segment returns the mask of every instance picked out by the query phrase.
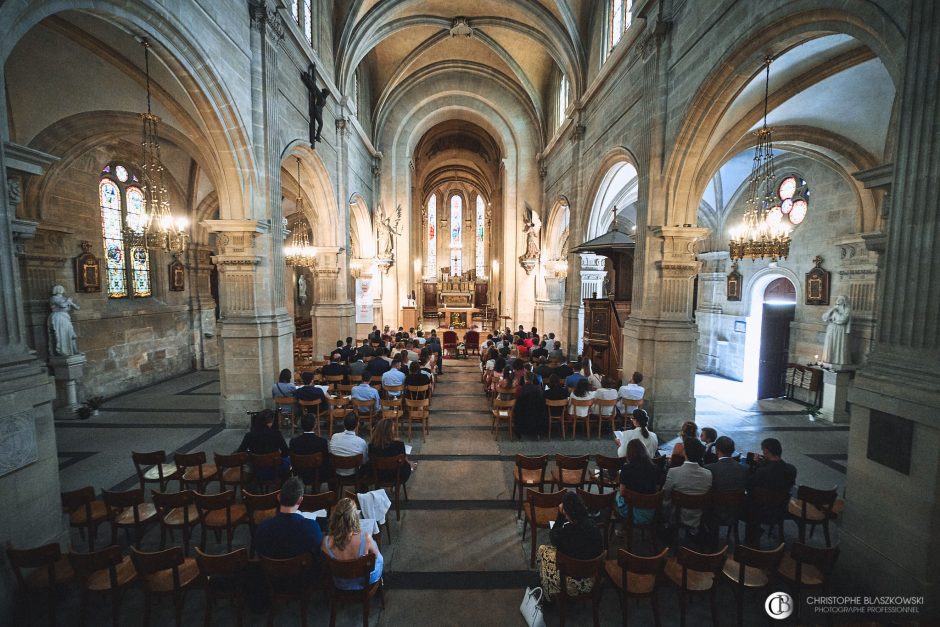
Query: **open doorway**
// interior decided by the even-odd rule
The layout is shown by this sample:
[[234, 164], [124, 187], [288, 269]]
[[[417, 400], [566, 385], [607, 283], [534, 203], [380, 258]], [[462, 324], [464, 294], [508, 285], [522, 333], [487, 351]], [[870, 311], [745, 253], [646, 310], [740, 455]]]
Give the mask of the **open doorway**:
[[790, 351], [790, 326], [794, 319], [796, 303], [796, 288], [788, 278], [780, 276], [768, 276], [755, 283], [751, 291], [750, 315], [747, 321], [747, 335], [745, 343], [745, 368], [744, 383], [752, 398], [760, 399], [781, 397], [785, 391], [784, 379]]

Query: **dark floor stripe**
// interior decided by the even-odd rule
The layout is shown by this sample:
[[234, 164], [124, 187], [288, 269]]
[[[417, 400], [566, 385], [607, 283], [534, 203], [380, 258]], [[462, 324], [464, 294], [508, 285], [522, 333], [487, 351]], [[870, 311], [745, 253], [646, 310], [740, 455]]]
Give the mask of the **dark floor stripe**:
[[746, 426], [733, 428], [728, 430], [729, 433], [746, 432], [794, 432], [817, 431], [822, 431], [826, 432], [833, 431], [849, 431], [849, 425], [833, 425], [831, 426]]
[[89, 428], [112, 429], [207, 429], [217, 427], [223, 428], [220, 423], [182, 423], [178, 424], [166, 423], [112, 423], [90, 422], [63, 422], [58, 421], [54, 424], [58, 428]]
[[147, 408], [133, 407], [129, 408], [115, 407], [109, 407], [100, 409], [101, 412], [124, 413], [170, 413], [185, 414], [192, 413], [215, 414], [219, 413], [219, 409], [204, 409], [182, 408], [177, 409], [173, 408]]
[[418, 460], [439, 461], [515, 461], [515, 455], [481, 454], [414, 454], [409, 456], [409, 459]]
[[811, 458], [838, 472], [845, 474], [847, 473], [847, 454], [806, 454], [806, 456]]
[[524, 591], [526, 587], [538, 584], [538, 574], [534, 571], [452, 571], [430, 572], [390, 572], [382, 576], [388, 587], [392, 589], [431, 590], [487, 590], [514, 589]]
[[[212, 384], [216, 383], [220, 383], [220, 379], [215, 379], [197, 385], [182, 391], [176, 393], [176, 395], [192, 395], [195, 391]], [[219, 395], [216, 392], [215, 395]], [[204, 394], [209, 394], [208, 392]]]
[[454, 430], [491, 431], [492, 427], [488, 425], [443, 425], [433, 424], [431, 428], [433, 430]]
[[401, 505], [402, 509], [420, 510], [489, 510], [512, 509], [518, 506], [511, 501], [506, 499], [476, 500], [446, 500], [413, 499], [406, 501], [402, 500]]
[[[224, 430], [224, 426], [220, 424], [218, 425], [213, 425], [205, 432], [181, 446], [173, 452], [168, 452], [167, 457], [168, 461], [172, 460], [173, 456], [177, 453], [187, 453], [191, 451]], [[109, 489], [113, 491], [122, 491], [130, 489], [140, 484], [136, 472]], [[132, 463], [130, 459], [130, 454], [128, 454], [128, 462]]]
[[58, 451], [58, 458], [65, 458], [64, 460], [60, 460], [59, 465], [59, 469], [60, 473], [64, 469], [74, 464], [84, 460], [97, 454], [97, 452], [93, 451], [89, 452], [85, 451], [74, 452]]

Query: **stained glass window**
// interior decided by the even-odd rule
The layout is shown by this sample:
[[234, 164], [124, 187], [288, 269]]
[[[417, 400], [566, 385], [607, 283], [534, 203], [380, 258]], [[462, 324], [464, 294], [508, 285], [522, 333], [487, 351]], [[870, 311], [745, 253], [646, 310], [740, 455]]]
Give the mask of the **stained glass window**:
[[557, 125], [561, 126], [564, 122], [569, 99], [569, 83], [566, 76], [562, 75], [559, 88], [558, 101], [558, 114]]
[[632, 0], [610, 0], [609, 7], [609, 28], [607, 54], [618, 44], [624, 33], [632, 22]]
[[481, 196], [477, 194], [476, 201], [476, 223], [475, 270], [478, 278], [483, 278], [485, 275], [484, 259], [485, 219], [485, 211], [484, 202]]
[[790, 223], [795, 226], [803, 222], [808, 212], [810, 191], [805, 180], [797, 176], [787, 176], [778, 184], [777, 195], [780, 201], [780, 213], [786, 216]]
[[137, 297], [151, 296], [151, 282], [149, 252], [145, 246], [129, 246], [125, 241], [125, 227], [139, 234], [144, 231], [146, 216], [144, 195], [140, 187], [130, 186], [122, 189], [121, 184], [129, 179], [137, 181], [137, 176], [130, 173], [125, 166], [117, 165], [112, 169], [117, 180], [110, 178], [112, 167], [106, 167], [99, 182], [99, 201], [101, 209], [102, 233], [106, 264], [107, 286], [109, 298], [124, 298], [131, 294]]
[[437, 276], [437, 261], [436, 257], [437, 247], [437, 199], [436, 194], [432, 194], [428, 200], [427, 211], [428, 228], [427, 237], [428, 242], [427, 257], [427, 276], [432, 278]]
[[455, 194], [451, 196], [450, 202], [451, 216], [450, 215], [451, 227], [450, 245], [451, 251], [451, 274], [462, 274], [462, 252], [461, 248], [462, 222], [462, 196]]
[[311, 45], [313, 44], [312, 17], [311, 0], [300, 0], [301, 4], [302, 18], [302, 22], [300, 25], [306, 38]]

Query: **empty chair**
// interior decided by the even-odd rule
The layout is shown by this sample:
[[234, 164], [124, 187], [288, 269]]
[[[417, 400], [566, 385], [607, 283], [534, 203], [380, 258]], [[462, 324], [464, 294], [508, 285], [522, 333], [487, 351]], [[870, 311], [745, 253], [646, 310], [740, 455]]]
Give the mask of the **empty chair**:
[[296, 428], [297, 402], [293, 396], [278, 396], [273, 399], [279, 415], [279, 425], [289, 424], [290, 434], [293, 435]]
[[412, 427], [416, 422], [420, 425], [422, 437], [422, 441], [426, 441], [426, 436], [429, 432], [429, 419], [430, 415], [429, 404], [430, 400], [426, 398], [412, 399], [414, 398], [405, 398], [404, 401], [406, 409], [404, 418], [408, 426], [408, 438], [412, 441]]
[[517, 518], [521, 515], [525, 489], [530, 488], [536, 489], [541, 492], [546, 484], [546, 473], [548, 462], [548, 454], [536, 457], [532, 457], [516, 454], [515, 465], [513, 472], [513, 488], [512, 499], [516, 500], [516, 494], [518, 489], [518, 501]]
[[746, 498], [745, 491], [741, 490], [711, 491], [708, 513], [708, 524], [716, 530], [720, 536], [721, 527], [727, 527], [725, 543], [728, 543], [733, 534], [735, 545], [739, 544], [739, 522]]
[[678, 588], [680, 601], [680, 626], [684, 627], [686, 620], [686, 609], [688, 596], [694, 594], [708, 594], [710, 601], [713, 624], [717, 627], [718, 623], [717, 601], [715, 591], [718, 576], [721, 571], [726, 558], [727, 546], [715, 553], [705, 554], [694, 551], [680, 545], [675, 556], [668, 559], [664, 568], [664, 572], [667, 579]]
[[330, 437], [333, 435], [335, 423], [339, 422], [342, 423], [345, 418], [351, 411], [349, 399], [337, 396], [326, 399], [329, 406], [327, 414], [329, 425], [328, 433]]
[[32, 624], [32, 612], [34, 605], [30, 598], [35, 595], [41, 595], [45, 598], [38, 605], [47, 604], [51, 626], [56, 624], [59, 587], [74, 579], [74, 572], [67, 557], [63, 555], [57, 542], [45, 545], [29, 549], [18, 549], [8, 546], [6, 553], [16, 579], [19, 590], [25, 601], [25, 608], [28, 624]]
[[208, 482], [216, 479], [217, 469], [215, 465], [208, 464], [205, 451], [186, 454], [178, 453], [174, 454], [174, 460], [178, 470], [181, 490], [191, 486], [203, 493]]
[[[383, 581], [380, 577], [373, 585], [369, 583], [371, 573], [375, 567], [376, 556], [369, 552], [356, 559], [350, 560], [337, 560], [327, 554], [326, 559], [327, 568], [330, 574], [328, 594], [330, 601], [330, 627], [335, 627], [337, 610], [340, 605], [353, 604], [362, 604], [363, 612], [363, 626], [368, 627], [371, 599], [378, 593], [383, 609], [385, 606]], [[357, 581], [362, 582], [357, 589], [351, 589], [347, 586], [339, 587], [336, 580], [347, 581]]]
[[172, 463], [166, 463], [166, 451], [154, 451], [152, 452], [132, 452], [132, 458], [140, 485], [140, 489], [145, 492], [147, 483], [158, 483], [160, 491], [166, 491], [166, 486], [168, 482], [179, 477], [178, 467]]
[[588, 486], [589, 491], [592, 484], [598, 487], [598, 493], [603, 493], [605, 488], [610, 488], [615, 491], [619, 488], [619, 471], [626, 462], [626, 458], [605, 456], [600, 454], [595, 456], [595, 463], [597, 467], [596, 473], [591, 477]]
[[180, 530], [182, 535], [184, 554], [189, 555], [189, 546], [192, 530], [199, 522], [198, 512], [195, 505], [194, 492], [187, 490], [176, 493], [162, 493], [155, 490], [152, 494], [153, 501], [156, 508], [161, 526], [161, 549], [166, 547], [166, 536], [168, 532], [172, 540], [173, 530]]
[[493, 401], [491, 413], [493, 425], [492, 430], [498, 440], [499, 427], [504, 421], [508, 426], [509, 439], [513, 441], [513, 416], [516, 403], [516, 399], [504, 400], [496, 397]]
[[743, 599], [745, 590], [753, 590], [768, 587], [770, 574], [776, 571], [781, 561], [785, 547], [782, 543], [773, 550], [764, 551], [752, 548], [745, 545], [736, 545], [733, 556], [726, 559], [723, 569], [724, 578], [731, 583], [734, 590], [737, 604], [737, 620], [739, 627], [743, 626]]
[[136, 572], [129, 556], [123, 556], [120, 547], [113, 545], [101, 550], [88, 553], [69, 553], [69, 559], [81, 588], [80, 623], [83, 627], [86, 623], [89, 598], [92, 593], [110, 595], [112, 610], [112, 624], [116, 627], [119, 623], [121, 594], [123, 589], [136, 580]]
[[[271, 600], [287, 602], [294, 600], [299, 601], [301, 616], [301, 625], [307, 626], [307, 610], [309, 601], [315, 581], [309, 574], [309, 570], [313, 562], [313, 557], [308, 551], [287, 559], [274, 559], [262, 556], [260, 562], [266, 579]], [[273, 602], [269, 608], [268, 624], [273, 626], [275, 607]]]
[[755, 545], [759, 545], [761, 538], [760, 528], [764, 525], [769, 525], [768, 539], [776, 528], [778, 532], [778, 542], [783, 542], [783, 524], [787, 514], [790, 497], [788, 492], [770, 490], [760, 487], [749, 489], [745, 509], [746, 533], [746, 542]]
[[527, 529], [531, 529], [531, 548], [530, 567], [534, 567], [535, 563], [538, 529], [550, 529], [550, 523], [554, 523], [558, 515], [558, 507], [561, 503], [567, 491], [563, 490], [551, 493], [543, 493], [527, 488], [525, 514], [526, 524], [523, 528], [523, 540], [524, 542]]
[[102, 496], [108, 511], [108, 519], [111, 525], [112, 534], [111, 543], [117, 545], [117, 533], [119, 528], [134, 530], [135, 545], [139, 547], [142, 536], [148, 524], [157, 521], [157, 510], [153, 504], [145, 502], [143, 489], [136, 489], [122, 492], [102, 491]]
[[396, 513], [396, 520], [400, 520], [400, 494], [403, 489], [407, 501], [407, 489], [406, 484], [401, 482], [402, 466], [407, 463], [406, 456], [402, 455], [383, 457], [375, 456], [371, 458], [372, 477], [374, 489], [388, 489], [392, 491], [392, 498]]
[[181, 627], [184, 596], [185, 592], [196, 583], [200, 576], [197, 564], [193, 558], [185, 557], [180, 546], [156, 552], [142, 552], [132, 547], [129, 552], [139, 578], [144, 582], [145, 604], [144, 625], [149, 627], [153, 595], [172, 596], [177, 627]]
[[796, 498], [790, 500], [788, 506], [788, 514], [796, 523], [799, 529], [799, 536], [801, 544], [806, 542], [805, 532], [806, 526], [810, 525], [811, 538], [817, 525], [822, 525], [825, 539], [826, 547], [832, 547], [829, 526], [829, 522], [833, 515], [833, 508], [838, 494], [837, 487], [827, 490], [820, 490], [803, 485], [799, 485]]
[[88, 551], [94, 551], [94, 543], [99, 525], [108, 520], [108, 511], [104, 501], [96, 499], [95, 490], [91, 485], [76, 490], [61, 493], [61, 501], [64, 512], [68, 514], [70, 527], [78, 529], [83, 540], [87, 531], [88, 537]]
[[245, 572], [248, 565], [248, 552], [244, 547], [229, 553], [218, 555], [209, 555], [196, 548], [196, 562], [205, 584], [206, 605], [204, 625], [212, 625], [212, 611], [217, 601], [221, 599], [229, 599], [236, 608], [236, 618], [238, 627], [242, 627], [245, 591]]
[[820, 591], [825, 595], [828, 591], [828, 585], [833, 566], [839, 554], [838, 547], [826, 548], [809, 546], [798, 542], [792, 542], [789, 554], [783, 556], [777, 568], [777, 575], [787, 582], [792, 589], [794, 598], [799, 599], [802, 590]]
[[621, 596], [621, 608], [624, 626], [627, 624], [628, 602], [630, 598], [638, 599], [649, 598], [651, 604], [654, 620], [654, 624], [658, 627], [661, 623], [656, 592], [658, 581], [662, 574], [666, 561], [666, 557], [669, 549], [665, 548], [657, 555], [646, 557], [636, 555], [624, 549], [618, 549], [616, 560], [606, 560], [605, 565], [606, 571], [612, 584], [617, 588]]
[[247, 520], [250, 532], [250, 555], [254, 557], [254, 543], [255, 531], [260, 524], [276, 515], [279, 508], [279, 491], [263, 494], [253, 494], [247, 491], [243, 491], [243, 502], [246, 508]]
[[566, 439], [566, 419], [568, 400], [564, 399], [556, 400], [546, 399], [545, 403], [547, 407], [548, 417], [548, 439], [551, 440], [552, 425], [557, 422], [559, 426], [563, 439]]
[[550, 478], [550, 485], [559, 489], [567, 488], [569, 489], [582, 488], [587, 481], [586, 476], [590, 458], [586, 455], [578, 456], [568, 456], [560, 454], [555, 454], [555, 467], [552, 471]]
[[[559, 551], [556, 555], [556, 563], [558, 568], [560, 585], [559, 602], [560, 625], [563, 627], [566, 623], [568, 604], [574, 602], [590, 602], [592, 607], [593, 623], [595, 627], [599, 627], [599, 603], [603, 581], [601, 576], [604, 571], [604, 563], [605, 557], [603, 553], [590, 560], [580, 560], [570, 557]], [[589, 592], [583, 592], [573, 595], [566, 584], [568, 578], [577, 579], [592, 579], [593, 583]]]
[[214, 459], [217, 470], [217, 475], [220, 485], [220, 491], [226, 491], [227, 487], [231, 486], [233, 490], [237, 490], [242, 487], [244, 480], [244, 476], [243, 467], [248, 463], [248, 454], [244, 452], [239, 452], [229, 455], [214, 453]]
[[195, 501], [201, 525], [201, 536], [200, 547], [204, 552], [206, 545], [206, 539], [207, 531], [211, 529], [215, 533], [217, 542], [221, 542], [221, 532], [225, 530], [227, 539], [227, 550], [231, 552], [234, 532], [239, 525], [247, 523], [247, 511], [245, 505], [236, 503], [234, 490], [215, 494], [206, 494], [194, 493]]

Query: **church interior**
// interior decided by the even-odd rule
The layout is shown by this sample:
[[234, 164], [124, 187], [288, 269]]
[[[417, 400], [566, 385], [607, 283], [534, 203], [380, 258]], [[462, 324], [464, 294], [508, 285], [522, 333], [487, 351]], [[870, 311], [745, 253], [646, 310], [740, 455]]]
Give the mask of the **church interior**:
[[[526, 589], [541, 586], [545, 624], [614, 624], [631, 621], [821, 624], [849, 615], [866, 624], [929, 624], [940, 620], [940, 506], [940, 202], [940, 38], [940, 4], [931, 0], [255, 0], [0, 0], [0, 436], [0, 624], [137, 624], [142, 613], [155, 624], [265, 624], [269, 607], [278, 624], [478, 624], [483, 606], [497, 624], [524, 625]], [[284, 509], [287, 476], [304, 478], [307, 507], [322, 502], [332, 524], [346, 494], [385, 493], [395, 509], [372, 521], [385, 572], [364, 599], [339, 587], [326, 546], [312, 557], [324, 569], [310, 585], [284, 587], [255, 548], [256, 530]], [[353, 484], [327, 462], [314, 482], [287, 454], [273, 484], [243, 441], [271, 414], [284, 442], [303, 432], [301, 414], [330, 445], [352, 415], [365, 442], [384, 442], [378, 421], [390, 419], [414, 476], [382, 483], [377, 464], [362, 465]], [[682, 494], [680, 471], [703, 472], [697, 442], [718, 459], [714, 435], [729, 439], [743, 477], [733, 522], [714, 531], [707, 522], [725, 490]], [[566, 592], [546, 582], [546, 563], [574, 516], [566, 505], [573, 496], [590, 512], [584, 527], [603, 537], [602, 561], [570, 558]], [[640, 533], [624, 438], [655, 433], [649, 461], [662, 470], [651, 533]], [[210, 567], [232, 552], [268, 595], [260, 601], [238, 586], [227, 602]], [[793, 470], [780, 503], [766, 506], [753, 478], [778, 456]], [[314, 410], [294, 400], [294, 387], [324, 386]], [[377, 390], [376, 407], [363, 414], [353, 386]], [[548, 395], [558, 377], [564, 395], [557, 428]], [[430, 387], [412, 398], [408, 360]], [[385, 378], [402, 357], [404, 393]], [[222, 530], [207, 508], [227, 494]], [[595, 402], [581, 415], [579, 380]]]

